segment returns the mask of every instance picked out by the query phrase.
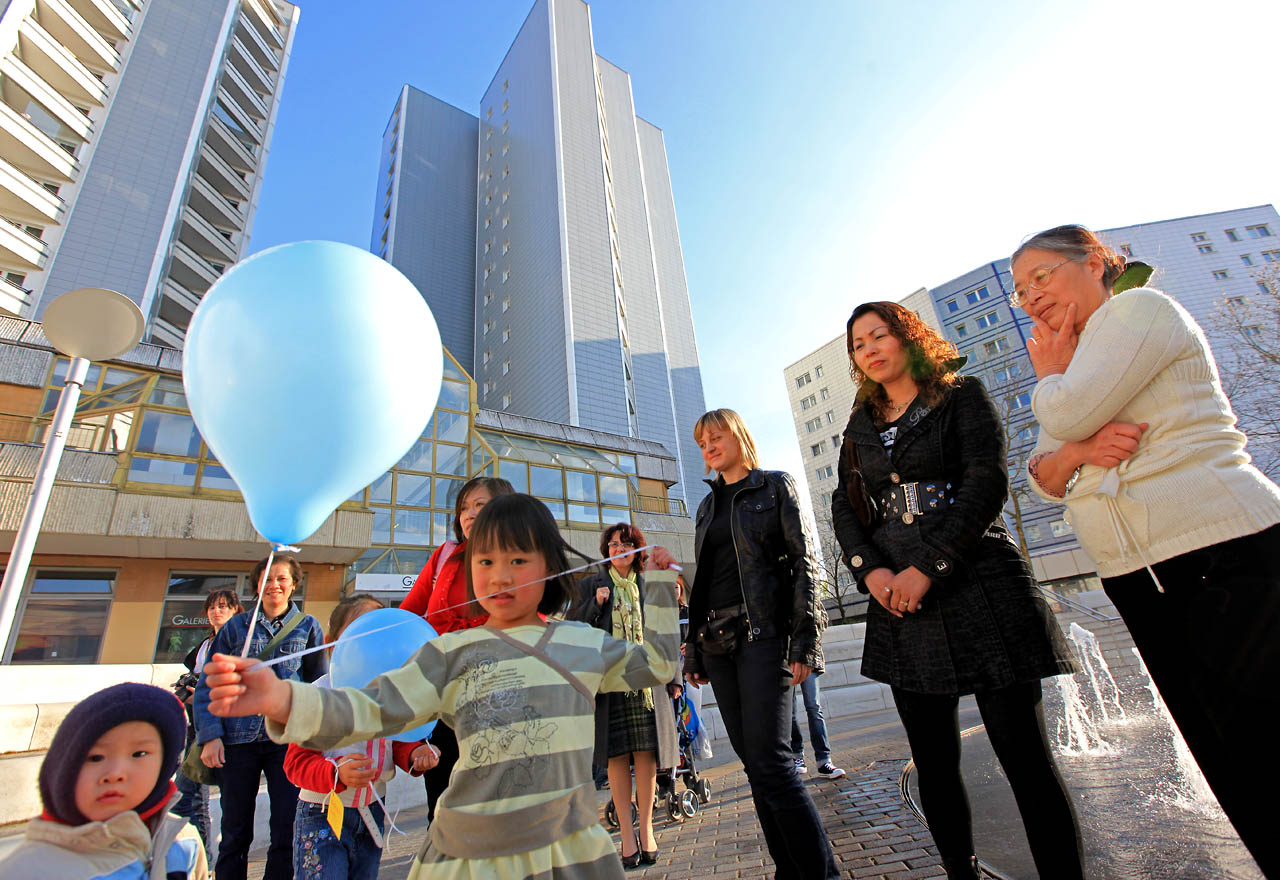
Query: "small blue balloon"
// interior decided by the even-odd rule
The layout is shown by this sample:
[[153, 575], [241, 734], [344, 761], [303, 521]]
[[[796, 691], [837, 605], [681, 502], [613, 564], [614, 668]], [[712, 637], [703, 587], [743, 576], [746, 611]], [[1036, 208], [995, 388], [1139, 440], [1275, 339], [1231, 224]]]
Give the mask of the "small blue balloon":
[[433, 412], [441, 386], [443, 357], [438, 329], [427, 304], [411, 282], [389, 263], [357, 247], [332, 242], [308, 241], [268, 249], [236, 265], [214, 283], [196, 310], [188, 328], [183, 357], [183, 375], [188, 404], [200, 434], [241, 491], [254, 527], [272, 544], [298, 544], [314, 533], [337, 506], [392, 467], [420, 437]]
[[[400, 668], [416, 655], [423, 645], [438, 636], [433, 627], [422, 617], [399, 609], [383, 608], [363, 614], [345, 629], [333, 649], [330, 664], [330, 682], [335, 687], [364, 688], [380, 675]], [[393, 735], [391, 739], [408, 742], [425, 740], [437, 723], [433, 721], [422, 726]], [[363, 638], [356, 637], [375, 630], [381, 631]]]

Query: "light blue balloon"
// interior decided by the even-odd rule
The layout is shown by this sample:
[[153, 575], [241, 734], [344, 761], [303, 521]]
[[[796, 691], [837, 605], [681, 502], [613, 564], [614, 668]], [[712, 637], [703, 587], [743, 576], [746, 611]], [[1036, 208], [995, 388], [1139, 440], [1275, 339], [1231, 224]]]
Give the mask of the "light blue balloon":
[[273, 544], [297, 544], [314, 533], [338, 505], [390, 469], [419, 439], [433, 412], [441, 386], [443, 357], [437, 324], [414, 284], [389, 263], [359, 248], [334, 242], [308, 241], [268, 249], [234, 266], [209, 289], [190, 321], [183, 356], [183, 378], [190, 410], [204, 441], [241, 490], [254, 527]]
[[[422, 617], [400, 609], [383, 608], [363, 614], [348, 626], [334, 646], [330, 661], [330, 681], [333, 687], [364, 688], [380, 675], [400, 668], [416, 655], [421, 647], [438, 635], [433, 627]], [[437, 722], [433, 721], [422, 726], [393, 735], [391, 739], [407, 742], [421, 741], [428, 737]], [[383, 630], [363, 638], [356, 637], [375, 630]]]

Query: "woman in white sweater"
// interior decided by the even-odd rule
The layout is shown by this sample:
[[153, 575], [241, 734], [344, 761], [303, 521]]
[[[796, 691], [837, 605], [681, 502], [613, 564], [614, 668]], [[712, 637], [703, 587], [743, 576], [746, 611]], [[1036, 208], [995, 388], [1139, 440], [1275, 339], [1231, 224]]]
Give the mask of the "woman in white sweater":
[[1252, 466], [1204, 333], [1182, 306], [1159, 291], [1141, 287], [1112, 296], [1112, 288], [1126, 262], [1081, 226], [1062, 226], [1033, 236], [1012, 255], [1013, 304], [1026, 310], [1036, 326], [1027, 348], [1038, 378], [1031, 404], [1041, 427], [1039, 442], [1028, 464], [1030, 487], [1048, 501], [1065, 501], [1077, 536], [1096, 563], [1105, 591], [1123, 617], [1158, 688], [1228, 817], [1266, 875], [1280, 877], [1280, 840], [1257, 793], [1280, 790], [1280, 764], [1271, 755], [1280, 708], [1280, 489]]

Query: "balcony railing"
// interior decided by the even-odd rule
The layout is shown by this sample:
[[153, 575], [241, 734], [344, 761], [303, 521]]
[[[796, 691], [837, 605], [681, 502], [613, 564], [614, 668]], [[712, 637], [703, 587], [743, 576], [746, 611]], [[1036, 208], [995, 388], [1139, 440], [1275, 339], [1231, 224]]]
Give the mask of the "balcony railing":
[[192, 229], [196, 235], [195, 243], [189, 242], [186, 236], [182, 235], [182, 240], [207, 259], [224, 259], [234, 261], [237, 255], [237, 246], [229, 238], [192, 208], [188, 205], [182, 213], [183, 226]]
[[222, 86], [241, 104], [242, 108], [256, 115], [255, 119], [265, 120], [269, 114], [268, 106], [233, 65], [227, 65], [224, 69]]
[[217, 93], [219, 101], [223, 104], [228, 112], [228, 116], [224, 116], [219, 113], [219, 107], [215, 104], [214, 112], [217, 116], [237, 133], [243, 133], [252, 138], [256, 144], [261, 145], [264, 138], [264, 132], [261, 126], [244, 109], [224, 86], [219, 86]]
[[72, 182], [78, 170], [78, 160], [58, 145], [55, 141], [6, 103], [0, 100], [0, 151], [13, 162], [20, 162], [61, 183]]
[[0, 62], [0, 71], [40, 104], [63, 125], [85, 141], [90, 139], [93, 128], [88, 116], [81, 112], [71, 103], [34, 72], [30, 67], [13, 55], [9, 55]]
[[665, 496], [642, 495], [632, 489], [630, 493], [630, 505], [632, 509], [650, 513], [673, 516], [687, 516], [687, 511], [684, 500]]
[[260, 65], [238, 37], [233, 37], [232, 43], [235, 51], [232, 56], [232, 62], [240, 67], [242, 74], [259, 93], [265, 95], [270, 94], [274, 91], [272, 78]]
[[[221, 114], [226, 112], [216, 106], [209, 120], [209, 132], [213, 137], [206, 137], [206, 142], [220, 158], [233, 168], [250, 174], [256, 167], [257, 161], [254, 153]], [[225, 147], [227, 155], [220, 149], [219, 144]], [[251, 137], [248, 133], [244, 132], [244, 137]]]
[[41, 239], [32, 235], [19, 225], [0, 216], [0, 265], [16, 265], [24, 270], [43, 269], [48, 257], [48, 245]]
[[238, 18], [238, 32], [247, 38], [247, 46], [254, 51], [255, 58], [262, 64], [269, 66], [272, 70], [278, 70], [280, 61], [274, 50], [270, 48], [261, 34], [249, 21], [243, 11]]
[[55, 40], [67, 48], [88, 67], [104, 73], [117, 70], [121, 59], [113, 44], [102, 37], [98, 31], [65, 0], [37, 0], [36, 8], [43, 26]]
[[17, 316], [24, 309], [30, 305], [32, 291], [14, 283], [4, 276], [0, 276], [0, 309]]
[[56, 40], [33, 18], [28, 18], [22, 23], [20, 33], [24, 58], [33, 69], [56, 89], [74, 99], [100, 106], [106, 102], [107, 88], [69, 51]]
[[9, 197], [0, 197], [0, 209], [10, 218], [39, 224], [56, 223], [62, 218], [65, 208], [62, 199], [24, 171], [0, 157], [0, 187], [9, 193]]

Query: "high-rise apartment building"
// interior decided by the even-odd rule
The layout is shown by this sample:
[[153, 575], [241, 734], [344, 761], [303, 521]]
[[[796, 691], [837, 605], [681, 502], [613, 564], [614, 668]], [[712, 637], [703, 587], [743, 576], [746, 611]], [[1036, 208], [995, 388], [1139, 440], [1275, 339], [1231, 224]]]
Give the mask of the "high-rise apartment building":
[[0, 214], [0, 297], [0, 310], [38, 320], [49, 302], [69, 289], [98, 286], [118, 290], [137, 302], [147, 318], [147, 339], [180, 348], [193, 310], [218, 276], [246, 253], [299, 9], [279, 0], [11, 0], [0, 18]]
[[[1005, 515], [1027, 545], [1041, 581], [1070, 581], [1092, 574], [1093, 563], [1080, 547], [1060, 505], [1044, 503], [1025, 486], [1025, 465], [1039, 432], [1030, 404], [1036, 378], [1025, 348], [1032, 321], [1022, 310], [1010, 308], [1007, 297], [1013, 286], [1007, 258], [1001, 258], [931, 288], [919, 290], [901, 301], [947, 337], [968, 359], [963, 372], [982, 378], [1000, 413], [1008, 447], [1012, 493]], [[1219, 362], [1226, 363], [1241, 340], [1224, 325], [1232, 304], [1246, 304], [1261, 294], [1260, 285], [1275, 283], [1275, 272], [1280, 269], [1280, 218], [1272, 205], [1260, 206], [1101, 230], [1098, 235], [1121, 254], [1157, 268], [1150, 284], [1179, 301], [1204, 328]], [[849, 410], [845, 407], [836, 427], [827, 424], [826, 400], [843, 406], [854, 394], [842, 335], [783, 370], [820, 531], [835, 487], [838, 444]], [[1248, 445], [1257, 465], [1275, 479], [1280, 468], [1280, 449], [1255, 435]], [[819, 374], [824, 382], [815, 392], [803, 378]], [[1252, 425], [1244, 418], [1239, 426], [1248, 434]], [[932, 306], [932, 321], [925, 307]]]
[[[475, 118], [413, 89], [405, 89], [386, 129], [371, 247], [407, 273], [431, 304], [447, 344], [474, 372], [484, 408], [660, 442], [677, 456], [683, 480], [672, 492], [694, 506], [705, 493], [701, 458], [690, 431], [704, 408], [703, 389], [662, 130], [635, 115], [629, 74], [594, 53], [589, 8], [580, 0], [537, 0], [482, 98]], [[458, 263], [467, 246], [472, 264], [469, 299]], [[464, 219], [459, 206], [466, 191], [474, 192], [473, 211]], [[465, 314], [471, 325], [471, 345], [461, 343]], [[474, 153], [464, 142], [474, 129]]]

